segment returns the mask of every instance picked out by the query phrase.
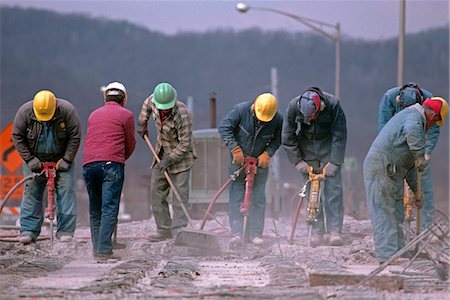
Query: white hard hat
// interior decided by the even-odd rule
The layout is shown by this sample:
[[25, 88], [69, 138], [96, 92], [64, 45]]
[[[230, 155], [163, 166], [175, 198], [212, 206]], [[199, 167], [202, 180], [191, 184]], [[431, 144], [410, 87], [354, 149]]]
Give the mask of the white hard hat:
[[106, 96], [111, 95], [117, 95], [116, 93], [117, 90], [122, 91], [125, 95], [124, 103], [126, 102], [127, 98], [127, 92], [125, 87], [122, 83], [118, 82], [111, 82], [113, 83], [109, 83], [104, 90], [104, 96], [106, 99]]

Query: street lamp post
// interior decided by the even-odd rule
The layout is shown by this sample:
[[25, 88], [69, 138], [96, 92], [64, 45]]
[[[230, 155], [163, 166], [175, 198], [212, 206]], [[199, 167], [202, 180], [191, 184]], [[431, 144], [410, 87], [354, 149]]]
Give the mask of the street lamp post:
[[[339, 22], [335, 24], [331, 24], [316, 20], [300, 16], [276, 9], [266, 7], [254, 6], [249, 6], [243, 3], [237, 3], [236, 8], [239, 12], [244, 13], [251, 9], [271, 12], [285, 16], [295, 20], [303, 24], [313, 30], [321, 34], [335, 42], [335, 94], [336, 98], [340, 99], [340, 31], [341, 31]], [[320, 26], [335, 28], [336, 32], [334, 35], [324, 30]]]

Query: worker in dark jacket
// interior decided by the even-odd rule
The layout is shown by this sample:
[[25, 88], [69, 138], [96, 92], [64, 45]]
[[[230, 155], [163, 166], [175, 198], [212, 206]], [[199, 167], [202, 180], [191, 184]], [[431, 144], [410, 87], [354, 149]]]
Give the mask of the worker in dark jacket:
[[[422, 104], [428, 98], [432, 98], [433, 97], [432, 93], [420, 87], [417, 83], [410, 82], [401, 87], [394, 87], [385, 92], [379, 104], [378, 117], [378, 131], [380, 131], [389, 120], [397, 113], [403, 109], [417, 103]], [[440, 127], [436, 124], [427, 130], [426, 137], [425, 156], [430, 162], [425, 169], [422, 175], [422, 191], [424, 195], [423, 207], [421, 211], [421, 226], [423, 230], [430, 225], [434, 219], [435, 213], [433, 186], [431, 175], [431, 154], [436, 145], [437, 144], [440, 132]], [[398, 205], [403, 205], [400, 201]]]
[[[307, 167], [311, 166], [316, 169], [326, 169], [326, 178], [324, 186], [324, 196], [320, 204], [318, 219], [312, 226], [311, 246], [316, 246], [323, 243], [323, 234], [327, 231], [329, 235], [329, 243], [334, 246], [343, 245], [340, 235], [343, 222], [343, 196], [341, 170], [344, 159], [347, 135], [346, 119], [339, 102], [333, 95], [323, 92], [318, 88], [312, 87], [290, 101], [284, 119], [282, 137], [282, 143], [287, 153], [289, 161], [296, 166], [297, 170], [303, 175], [303, 179], [307, 180]], [[326, 224], [324, 224], [324, 215], [325, 213]]]
[[[20, 107], [15, 116], [12, 136], [15, 147], [25, 162], [23, 169], [24, 177], [29, 176], [33, 172], [37, 173], [42, 171], [45, 162], [56, 162], [56, 184], [57, 238], [64, 242], [71, 241], [76, 227], [76, 208], [75, 175], [73, 164], [80, 143], [81, 133], [80, 118], [73, 105], [65, 100], [56, 98], [52, 91], [42, 90], [35, 95], [33, 100], [26, 103]], [[44, 216], [42, 204], [43, 196], [47, 180], [43, 175], [27, 181], [25, 187], [21, 205], [20, 228], [21, 236], [19, 240], [24, 244], [34, 242], [40, 234]]]
[[124, 180], [124, 172], [125, 162], [131, 155], [135, 149], [134, 124], [134, 118], [133, 113], [124, 107], [127, 100], [127, 92], [123, 84], [115, 81], [106, 86], [104, 93], [105, 105], [95, 110], [89, 117], [84, 149], [83, 174], [89, 196], [90, 228], [94, 255], [99, 263], [116, 261], [119, 257], [113, 255], [113, 250], [111, 237], [118, 221], [119, 206]]
[[[263, 243], [262, 236], [263, 232], [266, 200], [265, 190], [270, 159], [279, 147], [281, 143], [282, 115], [278, 113], [278, 101], [270, 92], [259, 95], [253, 102], [243, 102], [235, 105], [220, 123], [218, 129], [225, 144], [231, 153], [231, 160], [228, 169], [230, 175], [243, 166], [246, 156], [257, 158], [257, 171], [255, 176], [253, 189], [246, 234], [253, 244], [258, 245]], [[245, 172], [240, 172], [239, 177], [230, 184], [229, 211], [229, 220], [233, 237], [231, 243], [241, 242], [243, 231], [243, 216], [240, 211], [240, 207], [244, 199], [245, 189]]]

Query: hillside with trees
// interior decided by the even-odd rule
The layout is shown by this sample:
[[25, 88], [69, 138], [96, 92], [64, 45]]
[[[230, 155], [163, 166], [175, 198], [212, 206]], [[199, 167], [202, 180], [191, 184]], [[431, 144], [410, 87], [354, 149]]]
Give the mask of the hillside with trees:
[[[221, 120], [233, 105], [244, 100], [252, 100], [259, 94], [270, 90], [270, 68], [277, 67], [280, 111], [284, 114], [288, 101], [313, 84], [332, 93], [334, 89], [334, 43], [313, 33], [291, 33], [280, 31], [267, 32], [256, 29], [241, 31], [222, 30], [203, 33], [181, 33], [169, 36], [126, 22], [95, 18], [77, 14], [60, 14], [43, 10], [0, 7], [1, 39], [0, 125], [2, 129], [12, 120], [17, 109], [40, 89], [50, 89], [59, 97], [67, 99], [77, 107], [85, 133], [88, 115], [103, 103], [100, 87], [112, 81], [119, 81], [125, 84], [129, 93], [127, 106], [137, 116], [143, 101], [150, 94], [157, 83], [167, 80], [176, 87], [180, 100], [185, 101], [190, 95], [194, 100], [194, 116], [195, 130], [209, 127], [208, 92], [217, 92], [217, 120]], [[397, 63], [397, 43], [395, 39], [368, 41], [344, 38], [341, 45], [341, 103], [346, 114], [348, 129], [347, 157], [356, 157], [358, 169], [347, 177], [354, 189], [354, 197], [365, 203], [362, 178], [362, 162], [376, 134], [376, 120], [379, 101], [385, 91], [396, 85]], [[449, 28], [444, 27], [406, 36], [405, 81], [415, 81], [434, 94], [449, 99]], [[441, 131], [440, 141], [433, 154], [433, 176], [435, 180], [436, 199], [442, 203], [441, 207], [447, 208], [449, 175], [448, 140], [449, 133], [447, 124]], [[143, 141], [139, 141], [136, 151], [127, 166], [134, 169], [126, 181], [134, 180], [133, 176], [149, 175], [150, 155]], [[283, 179], [292, 183], [297, 183], [295, 169], [283, 160]], [[80, 164], [82, 156], [81, 150], [76, 161]], [[148, 181], [138, 180], [141, 185], [148, 185]]]

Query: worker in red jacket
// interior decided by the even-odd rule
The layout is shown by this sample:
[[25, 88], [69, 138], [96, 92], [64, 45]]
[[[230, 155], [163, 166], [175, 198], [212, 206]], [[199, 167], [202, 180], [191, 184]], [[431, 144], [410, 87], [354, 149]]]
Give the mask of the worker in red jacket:
[[131, 155], [135, 149], [134, 124], [134, 117], [132, 112], [124, 108], [127, 98], [127, 93], [124, 85], [118, 82], [112, 82], [104, 89], [104, 97], [105, 105], [97, 109], [89, 115], [87, 133], [84, 146], [83, 175], [89, 196], [90, 226], [94, 255], [99, 263], [116, 261], [121, 258], [113, 255], [113, 250], [111, 237], [116, 226], [120, 200], [124, 179], [124, 172], [125, 162]]

